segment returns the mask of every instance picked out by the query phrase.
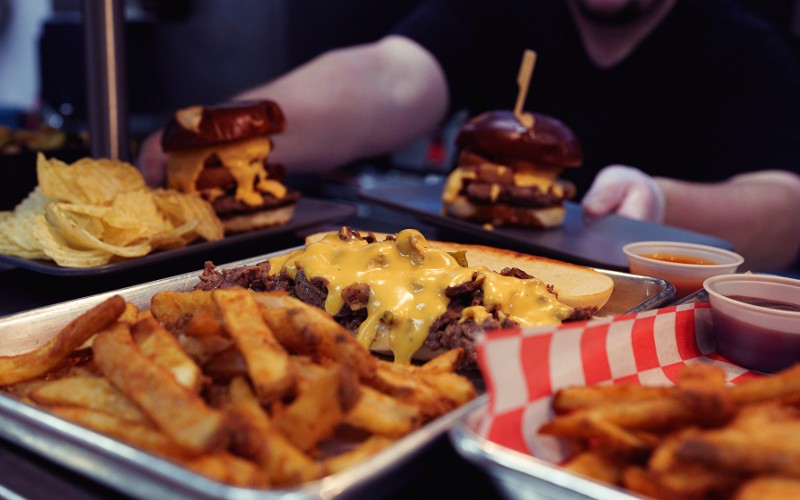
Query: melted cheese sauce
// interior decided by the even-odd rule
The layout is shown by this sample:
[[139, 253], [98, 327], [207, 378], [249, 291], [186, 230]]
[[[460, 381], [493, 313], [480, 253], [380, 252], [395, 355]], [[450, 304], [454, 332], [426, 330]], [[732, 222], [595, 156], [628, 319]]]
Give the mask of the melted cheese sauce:
[[349, 286], [358, 283], [367, 283], [370, 288], [366, 319], [357, 331], [357, 340], [368, 348], [379, 334], [386, 335], [396, 362], [407, 363], [423, 344], [434, 320], [446, 311], [449, 300], [445, 295], [445, 288], [470, 281], [474, 274], [483, 279], [484, 306], [474, 306], [463, 309], [461, 321], [471, 318], [480, 324], [492, 314], [486, 309], [497, 308], [502, 319], [507, 317], [523, 326], [555, 325], [570, 316], [573, 309], [559, 302], [540, 279], [521, 279], [505, 276], [484, 267], [462, 267], [452, 255], [431, 245], [418, 230], [408, 229], [396, 234], [396, 240], [371, 243], [358, 239], [343, 241], [334, 233], [295, 252], [270, 259], [273, 274], [283, 269], [292, 280], [302, 268], [308, 279], [323, 277], [328, 280], [328, 293], [325, 304], [326, 311], [334, 316], [345, 305], [341, 292]]
[[[220, 160], [229, 170], [237, 183], [235, 198], [249, 206], [260, 206], [264, 201], [262, 193], [270, 193], [279, 199], [286, 195], [287, 189], [283, 184], [273, 179], [269, 179], [263, 161], [269, 154], [272, 145], [268, 137], [261, 137], [235, 143], [191, 150], [172, 152], [168, 160], [168, 171], [169, 187], [183, 192], [192, 193], [197, 192], [195, 185], [206, 160], [211, 154], [216, 154]], [[218, 188], [204, 193], [212, 201], [224, 193]]]

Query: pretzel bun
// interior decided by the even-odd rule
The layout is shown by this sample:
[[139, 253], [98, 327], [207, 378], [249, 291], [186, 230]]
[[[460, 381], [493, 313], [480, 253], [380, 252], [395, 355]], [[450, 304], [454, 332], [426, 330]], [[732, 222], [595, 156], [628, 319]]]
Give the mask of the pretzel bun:
[[456, 145], [459, 150], [457, 165], [447, 178], [442, 196], [444, 213], [471, 221], [498, 226], [516, 226], [546, 228], [561, 226], [565, 215], [564, 200], [574, 197], [575, 189], [572, 184], [559, 178], [564, 169], [580, 166], [583, 158], [581, 146], [573, 132], [561, 121], [545, 114], [531, 113], [518, 117], [512, 111], [501, 110], [482, 113], [464, 124], [456, 137]]
[[286, 122], [281, 108], [273, 101], [266, 100], [262, 101], [238, 101], [210, 106], [192, 106], [178, 110], [172, 116], [165, 127], [162, 137], [162, 148], [167, 152], [190, 149], [205, 148], [232, 142], [280, 133], [285, 130]]

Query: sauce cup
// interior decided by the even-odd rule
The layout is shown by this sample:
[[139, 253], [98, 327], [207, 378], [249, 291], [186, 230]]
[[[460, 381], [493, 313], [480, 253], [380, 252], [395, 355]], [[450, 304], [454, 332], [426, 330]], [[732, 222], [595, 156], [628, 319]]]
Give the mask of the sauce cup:
[[680, 299], [702, 288], [704, 280], [715, 275], [735, 273], [744, 261], [743, 257], [735, 252], [711, 246], [698, 244], [666, 241], [643, 241], [626, 244], [622, 249], [627, 256], [630, 273], [664, 279], [675, 287], [676, 299]]
[[759, 274], [731, 274], [717, 276], [707, 279], [704, 283], [712, 310], [712, 318], [718, 353], [731, 361], [744, 367], [763, 372], [777, 372], [800, 361], [800, 280], [779, 276]]

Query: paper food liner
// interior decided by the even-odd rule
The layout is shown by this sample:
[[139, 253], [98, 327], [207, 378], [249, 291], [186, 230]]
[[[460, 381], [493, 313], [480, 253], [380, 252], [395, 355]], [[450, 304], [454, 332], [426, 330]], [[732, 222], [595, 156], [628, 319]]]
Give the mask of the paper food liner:
[[628, 383], [644, 385], [673, 385], [682, 366], [694, 363], [710, 363], [720, 366], [726, 374], [726, 379], [734, 384], [759, 374], [732, 363], [717, 354], [712, 329], [710, 306], [706, 301], [605, 318], [566, 323], [556, 327], [497, 331], [482, 336], [477, 343], [479, 365], [486, 383], [489, 396], [488, 410], [479, 421], [476, 431], [488, 440], [505, 447], [556, 463], [566, 458], [567, 451], [559, 439], [537, 434], [539, 427], [554, 416], [551, 405], [553, 395], [560, 387]]

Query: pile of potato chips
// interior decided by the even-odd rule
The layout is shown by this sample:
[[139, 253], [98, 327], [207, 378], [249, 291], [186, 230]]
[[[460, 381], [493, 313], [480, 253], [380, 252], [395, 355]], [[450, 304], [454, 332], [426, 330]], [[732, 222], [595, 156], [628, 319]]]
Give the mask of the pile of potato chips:
[[82, 268], [101, 266], [113, 261], [144, 256], [156, 250], [183, 247], [200, 238], [210, 241], [222, 239], [224, 235], [223, 227], [211, 205], [197, 196], [164, 189], [147, 187], [139, 171], [132, 165], [118, 160], [83, 158], [70, 165], [56, 159], [48, 159], [40, 152], [37, 158], [38, 186], [12, 211], [0, 211], [0, 253], [23, 258], [51, 260], [63, 267]]

